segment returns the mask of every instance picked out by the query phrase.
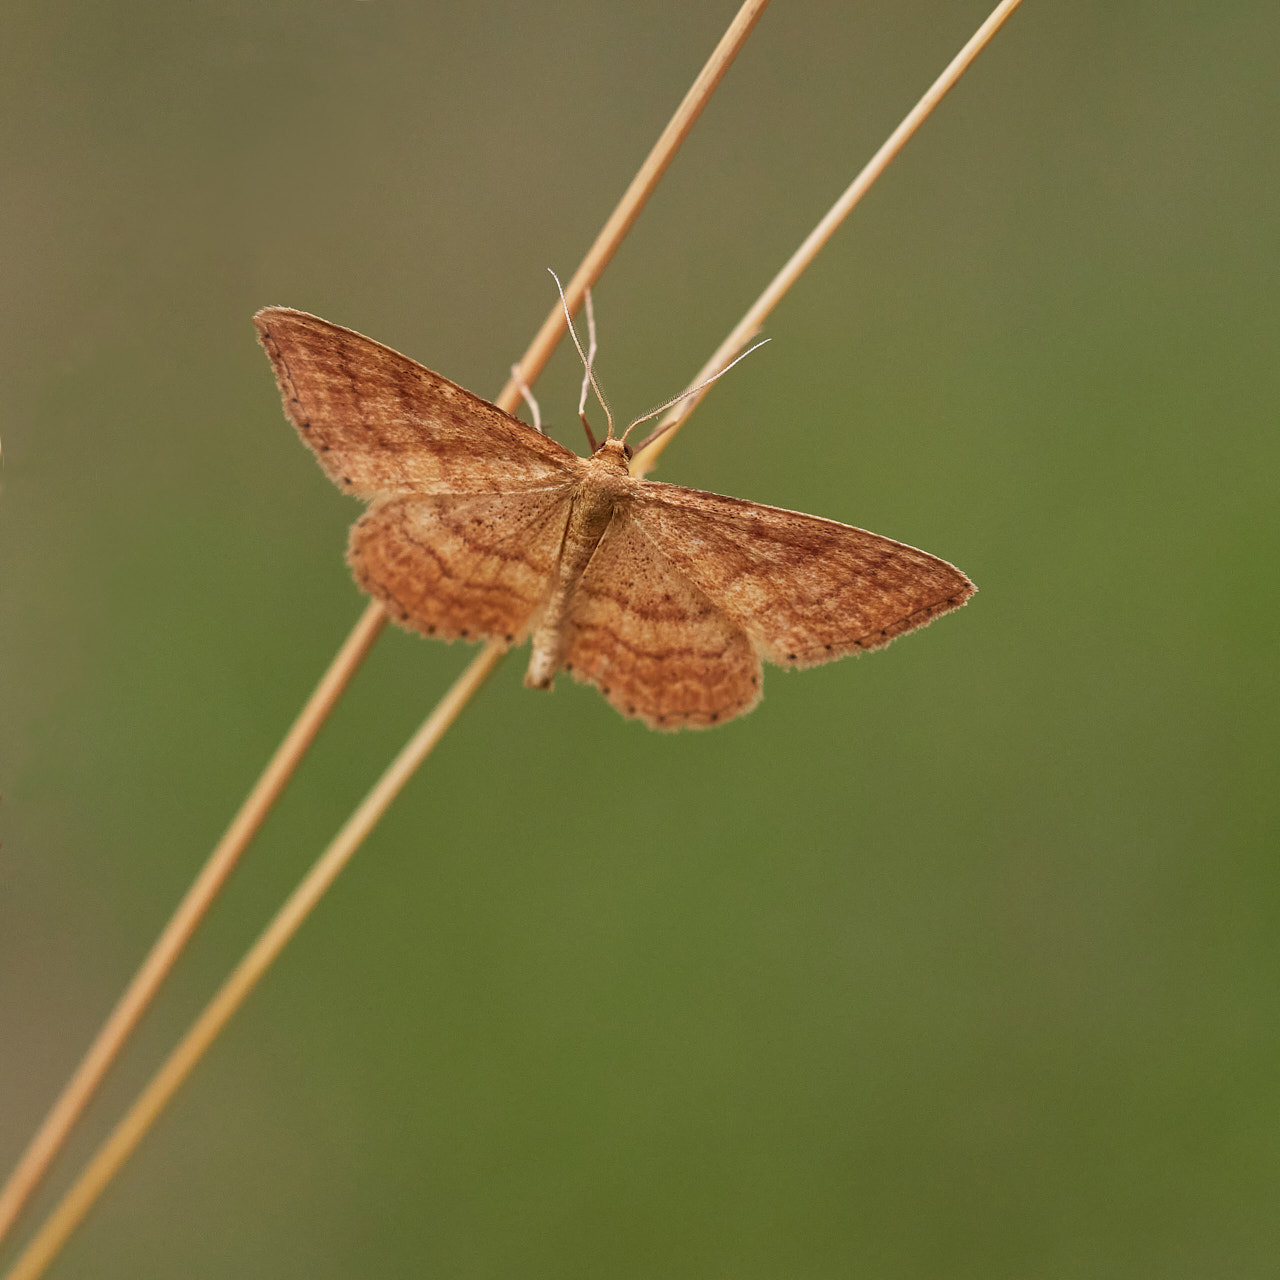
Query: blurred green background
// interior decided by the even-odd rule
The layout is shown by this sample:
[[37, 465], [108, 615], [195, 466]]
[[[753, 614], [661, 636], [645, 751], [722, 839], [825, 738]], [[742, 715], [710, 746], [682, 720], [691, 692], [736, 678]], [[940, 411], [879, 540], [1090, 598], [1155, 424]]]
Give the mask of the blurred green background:
[[[1280, 169], [1277, 6], [1029, 2], [770, 321], [771, 344], [724, 380], [665, 457], [657, 476], [853, 522], [952, 559], [980, 585], [973, 605], [878, 654], [794, 676], [771, 671], [759, 710], [714, 733], [656, 736], [565, 679], [551, 697], [522, 690], [523, 656], [509, 661], [418, 776], [55, 1266], [56, 1277], [788, 1277], [1265, 1277], [1280, 1271], [1280, 872], [1276, 864], [1277, 245]], [[16, 0], [0, 48], [0, 435], [0, 1168], [10, 1164], [362, 606], [341, 556], [355, 505], [330, 486], [289, 430], [248, 318], [263, 304], [295, 305], [371, 335], [491, 397], [554, 299], [545, 266], [570, 272], [735, 9], [726, 4], [228, 0], [192, 5]], [[987, 0], [774, 5], [597, 291], [603, 375], [620, 412], [633, 415], [678, 389], [987, 11]], [[469, 655], [395, 632], [383, 638], [71, 1149], [82, 1157]], [[554, 432], [577, 449], [575, 362], [561, 352], [537, 390]]]

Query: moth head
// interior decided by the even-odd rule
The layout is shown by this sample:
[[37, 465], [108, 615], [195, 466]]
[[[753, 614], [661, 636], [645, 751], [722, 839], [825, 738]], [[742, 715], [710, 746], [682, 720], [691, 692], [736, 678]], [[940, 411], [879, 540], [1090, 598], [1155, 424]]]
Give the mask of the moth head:
[[612, 437], [600, 442], [593, 452], [593, 458], [608, 462], [625, 472], [632, 455], [632, 450], [625, 442], [618, 438]]

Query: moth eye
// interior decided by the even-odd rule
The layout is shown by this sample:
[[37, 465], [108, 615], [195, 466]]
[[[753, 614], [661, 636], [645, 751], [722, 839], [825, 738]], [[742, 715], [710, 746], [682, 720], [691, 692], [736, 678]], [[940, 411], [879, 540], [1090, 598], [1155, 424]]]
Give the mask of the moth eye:
[[628, 461], [632, 459], [634, 453], [628, 443], [623, 442], [623, 448], [624, 456]]

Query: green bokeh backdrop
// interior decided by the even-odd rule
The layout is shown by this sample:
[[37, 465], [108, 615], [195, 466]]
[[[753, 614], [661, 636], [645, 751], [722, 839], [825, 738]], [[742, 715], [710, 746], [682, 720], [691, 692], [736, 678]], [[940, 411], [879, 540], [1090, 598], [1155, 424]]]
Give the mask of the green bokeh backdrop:
[[[982, 592], [968, 609], [876, 655], [793, 676], [771, 671], [757, 712], [714, 733], [656, 736], [566, 680], [548, 697], [525, 692], [512, 659], [448, 736], [55, 1266], [57, 1278], [331, 1277], [1101, 1280], [1272, 1277], [1280, 1254], [1280, 873], [1276, 870], [1277, 222], [1280, 176], [1275, 0], [1220, 5], [1028, 2], [774, 316], [769, 345], [719, 386], [663, 461], [660, 477], [843, 519], [929, 549], [966, 569]], [[248, 317], [268, 302], [306, 308], [386, 342], [490, 396], [553, 301], [544, 266], [570, 271], [734, 10], [729, 4], [222, 0], [194, 5], [17, 0], [0, 46], [0, 429], [0, 1165], [7, 1168], [361, 607], [340, 555], [356, 505], [332, 489], [287, 427]], [[604, 377], [621, 412], [640, 412], [689, 377], [840, 189], [985, 14], [986, 0], [780, 3], [765, 18], [597, 293]], [[397, 632], [380, 643], [75, 1142], [82, 1157], [468, 656]], [[561, 352], [538, 389], [545, 415], [574, 448], [575, 363]]]

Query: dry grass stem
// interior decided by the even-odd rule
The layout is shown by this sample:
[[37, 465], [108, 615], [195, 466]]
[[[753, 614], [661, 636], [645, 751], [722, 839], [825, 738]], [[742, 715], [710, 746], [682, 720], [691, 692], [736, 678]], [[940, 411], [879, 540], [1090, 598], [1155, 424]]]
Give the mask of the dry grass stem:
[[[563, 292], [570, 315], [577, 312], [585, 293], [599, 278], [711, 96], [761, 16], [769, 0], [746, 0], [652, 149]], [[565, 315], [558, 304], [553, 307], [520, 364], [520, 376], [510, 379], [495, 403], [510, 413], [520, 402], [520, 381], [531, 385], [545, 365], [565, 329]]]
[[[399, 792], [504, 656], [503, 647], [490, 643], [481, 650], [340, 831], [96, 1153], [8, 1273], [6, 1280], [35, 1280], [45, 1269], [244, 1000], [339, 874]], [[31, 1147], [43, 1162], [22, 1188], [11, 1178], [15, 1204], [9, 1222], [39, 1177], [134, 1023], [276, 797], [381, 627], [381, 609], [371, 605], [342, 651], [359, 652], [321, 707], [317, 690], [314, 728], [310, 726], [310, 702], [217, 850], [233, 849], [224, 871], [210, 860], [99, 1038], [109, 1052], [87, 1057]], [[713, 377], [739, 352], [852, 209], [1021, 2], [1003, 0], [877, 152], [693, 380], [697, 384]], [[568, 309], [573, 311], [602, 271], [764, 7], [763, 0], [747, 1], [566, 289]], [[543, 368], [564, 328], [563, 312], [554, 308], [497, 401], [511, 411]], [[677, 407], [632, 462], [635, 474], [645, 475], [710, 386]], [[121, 1031], [113, 1032], [114, 1048], [105, 1039], [119, 1014]], [[167, 957], [152, 977], [149, 966], [159, 954]], [[214, 888], [200, 898], [195, 891], [207, 880]], [[340, 654], [322, 686], [342, 666]], [[140, 1002], [129, 1000], [135, 989], [144, 995]]]
[[0, 1240], [4, 1237], [47, 1170], [77, 1120], [269, 812], [386, 623], [386, 614], [377, 603], [369, 604], [233, 820], [179, 904], [20, 1159], [0, 1195]]
[[[0, 1194], [0, 1242], [11, 1228], [182, 951], [299, 764], [328, 715], [385, 625], [386, 616], [379, 602], [369, 604], [221, 840], [194, 881], [22, 1156]], [[574, 274], [567, 291], [572, 310], [606, 267], [761, 15], [769, 0], [745, 0], [741, 7]], [[509, 412], [519, 404], [521, 385], [531, 386], [544, 367], [566, 326], [562, 310], [554, 306], [519, 364], [520, 376], [510, 379], [496, 402]], [[453, 715], [501, 659], [502, 650], [487, 646], [469, 665], [427, 724], [463, 689], [468, 690]], [[56, 1242], [34, 1271], [20, 1271], [36, 1242], [23, 1254], [11, 1275], [40, 1273], [105, 1183], [104, 1179], [74, 1216], [63, 1215], [67, 1197], [36, 1238], [48, 1241], [55, 1217], [62, 1225]]]
[[[382, 816], [388, 806], [504, 656], [504, 647], [490, 643], [473, 659], [425, 723], [404, 748], [213, 998], [30, 1242], [4, 1280], [37, 1280], [218, 1035]], [[711, 378], [737, 354], [854, 206], [1021, 1], [1003, 0], [855, 179], [693, 381]], [[497, 403], [510, 411], [540, 372], [565, 324], [559, 307], [552, 312]], [[669, 161], [651, 155], [607, 225], [621, 238]], [[566, 291], [570, 310], [577, 306], [617, 246], [600, 236]], [[633, 471], [644, 475], [708, 388], [686, 401], [633, 460]], [[728, 34], [716, 51], [728, 64], [764, 6], [747, 3], [734, 21], [741, 34], [733, 45]], [[675, 149], [693, 121], [676, 123], [695, 95], [697, 84], [662, 137]], [[724, 71], [704, 70], [698, 81], [706, 86], [698, 110]], [[625, 209], [633, 197], [635, 209]]]
[[[1002, 0], [847, 188], [845, 192], [804, 241], [702, 369], [690, 380], [690, 385], [700, 384], [722, 371], [759, 331], [763, 322], [848, 215], [1022, 1]], [[633, 475], [645, 476], [652, 470], [661, 454], [710, 388], [704, 386], [701, 391], [682, 400], [654, 431], [637, 452], [631, 467]]]
[[7, 1280], [32, 1280], [41, 1275], [105, 1187], [127, 1159], [200, 1059], [336, 878], [395, 797], [498, 663], [503, 649], [491, 644], [480, 653], [389, 767], [234, 970], [88, 1164], [8, 1273]]

